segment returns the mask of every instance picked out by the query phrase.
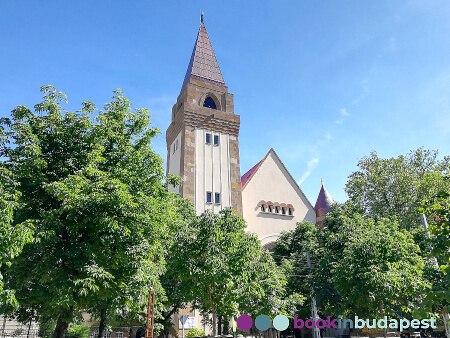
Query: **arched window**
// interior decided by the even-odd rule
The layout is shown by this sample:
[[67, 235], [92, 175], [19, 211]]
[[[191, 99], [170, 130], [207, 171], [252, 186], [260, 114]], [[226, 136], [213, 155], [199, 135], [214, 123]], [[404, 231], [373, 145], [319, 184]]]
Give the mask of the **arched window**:
[[272, 210], [272, 206], [269, 205], [268, 208], [268, 212], [270, 212], [271, 214]]
[[261, 205], [261, 211], [264, 212], [265, 212], [265, 208], [264, 205]]
[[279, 214], [277, 213], [279, 213], [279, 209], [278, 206], [275, 206], [275, 213]]
[[292, 208], [290, 208], [289, 207], [288, 212], [291, 217], [293, 213], [292, 212]]
[[203, 106], [206, 107], [213, 109], [217, 109], [216, 105], [214, 101], [211, 97], [208, 96], [204, 101]]
[[286, 213], [286, 210], [283, 206], [281, 209], [283, 215], [287, 214]]

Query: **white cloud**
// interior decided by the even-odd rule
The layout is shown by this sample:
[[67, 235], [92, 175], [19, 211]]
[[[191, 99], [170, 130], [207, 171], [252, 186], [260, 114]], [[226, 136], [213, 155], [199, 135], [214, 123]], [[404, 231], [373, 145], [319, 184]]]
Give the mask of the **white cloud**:
[[302, 176], [298, 182], [299, 185], [301, 185], [311, 173], [317, 166], [319, 162], [319, 157], [317, 156], [315, 157], [314, 157], [309, 161], [308, 162], [308, 169]]
[[335, 123], [340, 124], [342, 124], [345, 119], [346, 118], [351, 115], [349, 114], [351, 113], [347, 112], [346, 108], [342, 108], [341, 110], [340, 108], [340, 115], [339, 119], [335, 121]]

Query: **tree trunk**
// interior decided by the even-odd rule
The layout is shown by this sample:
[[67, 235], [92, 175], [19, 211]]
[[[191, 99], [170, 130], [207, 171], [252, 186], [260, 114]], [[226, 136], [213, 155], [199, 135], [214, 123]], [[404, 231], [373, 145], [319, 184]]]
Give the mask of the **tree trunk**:
[[447, 323], [447, 321], [450, 321], [450, 317], [449, 313], [445, 312], [444, 315], [444, 319], [443, 317], [444, 323], [445, 331], [447, 338], [450, 338], [450, 323]]
[[53, 337], [51, 338], [65, 338], [69, 324], [62, 320], [62, 316], [59, 316], [58, 320], [57, 321], [56, 327], [53, 333]]
[[107, 321], [106, 316], [106, 308], [102, 308], [101, 310], [100, 308], [100, 316], [99, 331], [98, 338], [104, 338]]
[[218, 320], [219, 318], [218, 329], [217, 327], [219, 334], [220, 337], [222, 334], [222, 330], [223, 316], [219, 316]]
[[217, 313], [215, 308], [213, 307], [212, 311], [213, 321], [213, 337], [217, 336]]

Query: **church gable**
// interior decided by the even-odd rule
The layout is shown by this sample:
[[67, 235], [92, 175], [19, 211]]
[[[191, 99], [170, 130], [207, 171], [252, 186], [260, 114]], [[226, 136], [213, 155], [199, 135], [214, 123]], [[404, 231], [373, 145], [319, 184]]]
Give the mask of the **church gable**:
[[295, 229], [296, 223], [304, 220], [312, 222], [314, 224], [316, 220], [314, 208], [290, 174], [273, 149], [271, 149], [264, 159], [243, 175], [242, 179], [243, 215], [248, 225], [246, 230], [257, 234], [263, 245], [269, 245], [276, 240], [282, 231], [286, 231]]

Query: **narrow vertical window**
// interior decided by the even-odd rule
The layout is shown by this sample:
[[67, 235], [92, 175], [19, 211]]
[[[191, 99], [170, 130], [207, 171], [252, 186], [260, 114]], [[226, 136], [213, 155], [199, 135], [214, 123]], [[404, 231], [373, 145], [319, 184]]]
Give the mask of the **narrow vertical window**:
[[212, 194], [211, 192], [207, 192], [206, 195], [206, 201], [207, 203], [211, 203], [212, 201]]
[[279, 213], [279, 209], [277, 205], [275, 208], [275, 213], [279, 214], [277, 213]]
[[206, 136], [206, 143], [209, 144], [211, 143], [211, 134], [207, 133]]
[[214, 145], [218, 145], [219, 143], [219, 136], [218, 135], [214, 135]]
[[268, 208], [268, 212], [272, 213], [272, 206], [269, 205]]
[[286, 210], [283, 206], [281, 209], [283, 215], [287, 214], [286, 213]]
[[215, 203], [218, 204], [220, 203], [220, 193], [215, 193]]
[[288, 211], [288, 213], [291, 217], [292, 215], [292, 208], [289, 208]]
[[261, 205], [261, 212], [265, 212], [265, 208], [264, 205]]

